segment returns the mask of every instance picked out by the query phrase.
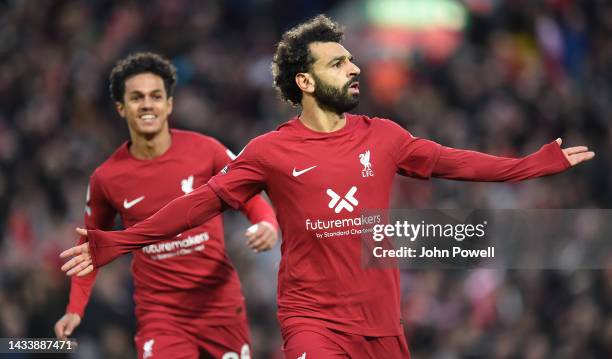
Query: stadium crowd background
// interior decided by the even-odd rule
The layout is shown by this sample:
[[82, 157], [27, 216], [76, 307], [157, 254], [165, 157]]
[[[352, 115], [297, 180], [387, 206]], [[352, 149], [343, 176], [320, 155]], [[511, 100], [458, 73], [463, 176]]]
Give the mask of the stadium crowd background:
[[[116, 114], [107, 93], [107, 76], [115, 61], [133, 51], [151, 50], [169, 57], [179, 69], [179, 79], [171, 125], [212, 135], [237, 152], [252, 138], [279, 125], [297, 112], [277, 99], [272, 87], [268, 63], [282, 31], [322, 11], [349, 26], [346, 44], [362, 69], [362, 102], [354, 112], [393, 119], [420, 136], [454, 147], [474, 149], [494, 154], [516, 156], [526, 154], [561, 136], [567, 146], [586, 144], [597, 152], [596, 159], [563, 175], [516, 184], [482, 184], [398, 178], [393, 198], [393, 208], [609, 208], [612, 203], [612, 142], [609, 124], [612, 116], [612, 3], [602, 0], [502, 0], [428, 1], [444, 7], [460, 5], [466, 21], [427, 25], [428, 13], [407, 27], [386, 27], [368, 17], [372, 1], [262, 1], [250, 0], [204, 1], [186, 0], [160, 1], [30, 1], [0, 0], [0, 311], [0, 337], [52, 337], [54, 323], [64, 312], [70, 282], [60, 271], [58, 253], [75, 242], [74, 227], [81, 223], [88, 176], [128, 135], [124, 122]], [[413, 358], [612, 358], [612, 253], [605, 270], [419, 270], [402, 272], [402, 309]], [[128, 257], [101, 271], [83, 322], [77, 331], [80, 358], [133, 358], [134, 326]], [[246, 223], [237, 213], [226, 215], [227, 246], [238, 269], [248, 303], [255, 358], [280, 358], [280, 336], [275, 317], [275, 287], [279, 250], [257, 256], [247, 251], [242, 234]]]

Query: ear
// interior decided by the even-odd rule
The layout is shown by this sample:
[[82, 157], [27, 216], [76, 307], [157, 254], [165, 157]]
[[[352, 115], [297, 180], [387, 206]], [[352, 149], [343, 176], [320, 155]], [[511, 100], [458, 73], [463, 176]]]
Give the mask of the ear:
[[307, 93], [313, 93], [315, 89], [315, 85], [314, 78], [308, 73], [300, 73], [296, 74], [295, 79], [296, 84], [301, 91]]
[[115, 106], [118, 113], [122, 118], [125, 118], [125, 107], [123, 103], [121, 102], [115, 102]]
[[173, 110], [173, 97], [169, 97], [167, 101], [168, 101], [168, 114], [169, 116], [172, 112]]

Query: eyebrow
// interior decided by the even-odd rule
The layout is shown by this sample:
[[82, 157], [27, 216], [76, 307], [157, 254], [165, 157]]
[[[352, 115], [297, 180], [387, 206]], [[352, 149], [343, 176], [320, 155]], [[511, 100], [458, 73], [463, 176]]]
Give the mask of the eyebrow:
[[[133, 94], [136, 94], [141, 95], [145, 94], [145, 93], [139, 90], [133, 90], [127, 93], [131, 95]], [[155, 94], [159, 92], [162, 92], [162, 89], [155, 89], [149, 92], [152, 94]]]
[[334, 62], [338, 60], [349, 59], [347, 60], [351, 61], [355, 58], [351, 55], [341, 55], [333, 58], [329, 61], [327, 65], [331, 65]]

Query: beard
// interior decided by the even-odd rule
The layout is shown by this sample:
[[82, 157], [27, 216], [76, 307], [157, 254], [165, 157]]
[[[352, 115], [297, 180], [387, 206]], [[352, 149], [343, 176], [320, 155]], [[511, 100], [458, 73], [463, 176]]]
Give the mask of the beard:
[[358, 81], [358, 77], [355, 77], [347, 82], [341, 89], [327, 83], [312, 73], [312, 75], [316, 82], [315, 90], [313, 95], [317, 103], [321, 108], [335, 113], [339, 115], [355, 108], [359, 103], [359, 93], [353, 94], [349, 94], [349, 87], [354, 83]]

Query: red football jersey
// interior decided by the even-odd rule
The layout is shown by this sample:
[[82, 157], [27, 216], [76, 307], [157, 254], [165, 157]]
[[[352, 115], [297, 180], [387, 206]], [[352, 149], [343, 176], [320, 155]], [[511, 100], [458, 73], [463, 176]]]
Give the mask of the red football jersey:
[[[176, 233], [221, 212], [225, 203], [236, 208], [264, 188], [278, 211], [277, 217], [283, 234], [282, 259], [278, 276], [278, 314], [283, 330], [289, 330], [292, 325], [315, 325], [366, 336], [393, 336], [401, 334], [399, 297], [399, 274], [397, 269], [367, 269], [361, 266], [361, 235], [356, 232], [363, 227], [362, 210], [388, 208], [392, 179], [396, 173], [421, 178], [435, 176], [452, 179], [486, 181], [513, 181], [559, 173], [571, 166], [558, 145], [553, 141], [531, 155], [521, 158], [503, 158], [472, 151], [448, 148], [431, 141], [414, 137], [398, 125], [388, 120], [346, 114], [346, 126], [332, 133], [315, 132], [305, 127], [296, 117], [276, 130], [252, 140], [243, 151], [226, 169], [189, 195], [174, 200], [153, 216], [126, 231], [114, 232], [88, 231], [90, 253], [94, 267], [104, 265], [123, 253], [158, 241], [161, 234]], [[364, 224], [373, 225], [377, 219], [366, 219]], [[325, 231], [335, 235], [325, 236]]]
[[[135, 286], [134, 295], [137, 316], [148, 313], [147, 317], [168, 314], [190, 317], [204, 317], [213, 325], [245, 319], [244, 302], [237, 273], [226, 255], [223, 237], [223, 222], [221, 216], [217, 216], [176, 236], [142, 248], [133, 252], [132, 271]], [[87, 194], [85, 224], [88, 229], [112, 229], [116, 214], [120, 215], [124, 226], [128, 228], [153, 214], [172, 200], [183, 195], [204, 184], [234, 157], [229, 150], [213, 138], [188, 131], [171, 130], [172, 144], [164, 154], [152, 160], [140, 160], [130, 155], [127, 142], [119, 147], [91, 176]], [[73, 277], [68, 311], [82, 315], [95, 279], [95, 272], [83, 278]], [[272, 208], [259, 206], [258, 210], [248, 216], [253, 222], [263, 220], [276, 224]]]
[[361, 235], [358, 230], [375, 225], [377, 218], [362, 218], [362, 210], [388, 209], [393, 178], [397, 173], [419, 178], [428, 178], [432, 175], [456, 179], [515, 180], [556, 172], [569, 167], [557, 144], [551, 144], [537, 156], [520, 159], [500, 158], [470, 151], [450, 149], [428, 140], [416, 138], [392, 121], [363, 116], [347, 115], [347, 123], [342, 129], [331, 133], [315, 132], [304, 126], [297, 118], [252, 141], [235, 161], [230, 164], [225, 174], [213, 177], [209, 184], [224, 201], [235, 208], [264, 187], [278, 212], [277, 217], [283, 234], [282, 257], [278, 277], [278, 315], [282, 327], [287, 328], [294, 324], [316, 324], [346, 332], [370, 336], [401, 335], [399, 273], [397, 269], [363, 268], [361, 261]]
[[[373, 336], [402, 335], [399, 307], [399, 273], [397, 269], [364, 269], [361, 264], [361, 235], [351, 231], [363, 228], [355, 219], [361, 217], [363, 209], [387, 208], [393, 179], [397, 171], [424, 178], [428, 178], [438, 157], [440, 146], [429, 141], [412, 138], [409, 133], [393, 122], [347, 114], [347, 123], [341, 130], [330, 133], [321, 133], [310, 130], [297, 119], [293, 119], [278, 129], [251, 142], [229, 168], [227, 174], [213, 178], [209, 184], [226, 203], [236, 207], [265, 185], [268, 195], [278, 210], [277, 217], [283, 234], [282, 257], [278, 277], [278, 316], [283, 327], [296, 323], [309, 323], [358, 334]], [[324, 233], [340, 232], [338, 236], [317, 238]], [[420, 147], [425, 149], [416, 157], [410, 155]], [[250, 186], [245, 186], [244, 176], [249, 176]]]

